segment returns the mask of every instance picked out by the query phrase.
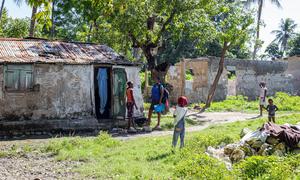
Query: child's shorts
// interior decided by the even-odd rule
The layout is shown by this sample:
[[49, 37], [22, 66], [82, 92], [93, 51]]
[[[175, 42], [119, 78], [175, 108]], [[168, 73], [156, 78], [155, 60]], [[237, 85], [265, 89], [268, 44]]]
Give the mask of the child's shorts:
[[132, 102], [127, 102], [126, 106], [127, 108], [127, 117], [131, 118], [133, 115], [134, 107], [134, 103]]

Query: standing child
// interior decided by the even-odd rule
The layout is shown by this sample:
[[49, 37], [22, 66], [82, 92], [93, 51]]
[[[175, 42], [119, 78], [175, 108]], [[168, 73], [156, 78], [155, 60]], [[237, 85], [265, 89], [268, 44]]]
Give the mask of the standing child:
[[265, 108], [266, 102], [266, 98], [267, 90], [266, 83], [264, 82], [260, 82], [259, 87], [260, 85], [260, 93], [259, 100], [260, 112], [260, 116], [262, 116], [263, 109]]
[[273, 100], [272, 99], [268, 99], [268, 103], [269, 103], [266, 108], [266, 109], [268, 112], [268, 118], [269, 122], [272, 122], [272, 120], [274, 124], [275, 122], [275, 113], [278, 109], [276, 105], [273, 104]]
[[180, 148], [183, 148], [184, 146], [185, 127], [185, 116], [187, 112], [187, 107], [186, 107], [188, 103], [187, 102], [187, 98], [183, 96], [182, 96], [178, 98], [178, 103], [174, 112], [174, 118], [175, 116], [174, 125], [173, 141], [172, 143], [173, 147], [176, 147], [178, 139], [178, 136], [180, 136]]
[[128, 83], [127, 81], [127, 86], [128, 86], [126, 91], [127, 103], [126, 102], [127, 109], [128, 125], [128, 130], [130, 130], [132, 132], [136, 132], [136, 130], [132, 127], [131, 127], [133, 123], [132, 120], [133, 122], [132, 116], [133, 118], [134, 107], [134, 105], [137, 110], [137, 108], [133, 94], [133, 84], [130, 80]]

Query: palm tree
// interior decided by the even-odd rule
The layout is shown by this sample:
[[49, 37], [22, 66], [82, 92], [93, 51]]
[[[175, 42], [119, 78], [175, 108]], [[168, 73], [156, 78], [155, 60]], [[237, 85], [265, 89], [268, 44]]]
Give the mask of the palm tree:
[[38, 7], [44, 4], [50, 0], [44, 0], [14, 0], [17, 5], [21, 5], [24, 1], [31, 7], [32, 7], [32, 10], [31, 19], [29, 33], [29, 37], [34, 37], [34, 35], [36, 19], [35, 17], [37, 12]]
[[[254, 47], [253, 56], [253, 61], [256, 57], [257, 51], [258, 51], [259, 43], [260, 28], [261, 22], [261, 18], [263, 7], [265, 3], [266, 0], [246, 0], [245, 4], [248, 6], [253, 5], [251, 4], [257, 3], [258, 7], [257, 18], [257, 23], [256, 34], [256, 38]], [[270, 0], [272, 4], [276, 5], [279, 8], [281, 8], [281, 0]]]
[[1, 6], [0, 9], [0, 21], [1, 21], [4, 7], [5, 1], [6, 0], [2, 0]]
[[271, 33], [276, 34], [276, 38], [272, 41], [278, 43], [280, 47], [283, 52], [286, 52], [288, 44], [288, 40], [295, 35], [296, 35], [295, 30], [297, 26], [297, 25], [294, 20], [290, 19], [292, 18], [288, 18], [286, 19], [281, 19], [281, 21], [279, 25], [279, 29], [277, 30], [272, 31]]

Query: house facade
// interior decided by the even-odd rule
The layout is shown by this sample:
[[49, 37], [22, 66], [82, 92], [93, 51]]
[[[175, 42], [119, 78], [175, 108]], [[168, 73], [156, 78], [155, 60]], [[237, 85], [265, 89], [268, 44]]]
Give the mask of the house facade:
[[134, 82], [134, 91], [138, 108], [133, 116], [138, 117], [143, 116], [143, 101], [139, 76], [140, 69], [138, 65], [131, 62], [116, 53], [110, 48], [104, 45], [50, 41], [39, 39], [0, 39], [0, 134], [6, 134], [12, 132], [20, 131], [24, 132], [31, 131], [39, 131], [43, 132], [50, 129], [63, 130], [95, 130], [103, 128], [107, 128], [125, 123], [126, 110], [125, 101], [126, 82], [130, 80]]

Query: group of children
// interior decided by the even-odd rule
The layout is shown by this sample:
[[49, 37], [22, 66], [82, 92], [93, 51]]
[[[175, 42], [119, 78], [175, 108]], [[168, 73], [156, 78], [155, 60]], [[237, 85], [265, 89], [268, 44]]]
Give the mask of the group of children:
[[261, 82], [259, 83], [260, 89], [260, 95], [259, 99], [260, 111], [260, 116], [262, 116], [263, 109], [267, 110], [268, 114], [268, 118], [269, 122], [271, 122], [275, 123], [275, 113], [278, 109], [278, 107], [277, 106], [273, 104], [273, 100], [272, 99], [268, 99], [268, 104], [266, 107], [266, 99], [267, 91], [266, 84], [265, 82]]
[[[177, 104], [175, 110], [173, 114], [174, 118], [174, 131], [173, 135], [172, 146], [175, 147], [178, 141], [178, 137], [180, 137], [180, 147], [181, 149], [184, 145], [185, 127], [185, 117], [187, 113], [188, 109], [187, 110], [188, 101], [186, 97], [181, 95], [178, 99]], [[268, 112], [268, 120], [271, 122], [275, 123], [275, 113], [278, 109], [278, 107], [277, 106], [273, 104], [273, 100], [272, 99], [268, 99], [268, 104], [265, 108], [266, 102], [266, 97], [267, 91], [266, 84], [262, 81], [259, 85], [261, 89], [260, 90], [259, 105], [260, 103], [260, 116], [262, 116], [262, 113], [263, 109], [267, 110]], [[133, 116], [134, 106], [137, 110], [137, 108], [133, 94], [133, 83], [129, 81], [127, 84], [126, 97], [127, 95], [127, 102], [126, 107], [127, 105], [128, 119], [128, 129], [132, 131], [135, 129], [132, 126], [133, 120]]]

